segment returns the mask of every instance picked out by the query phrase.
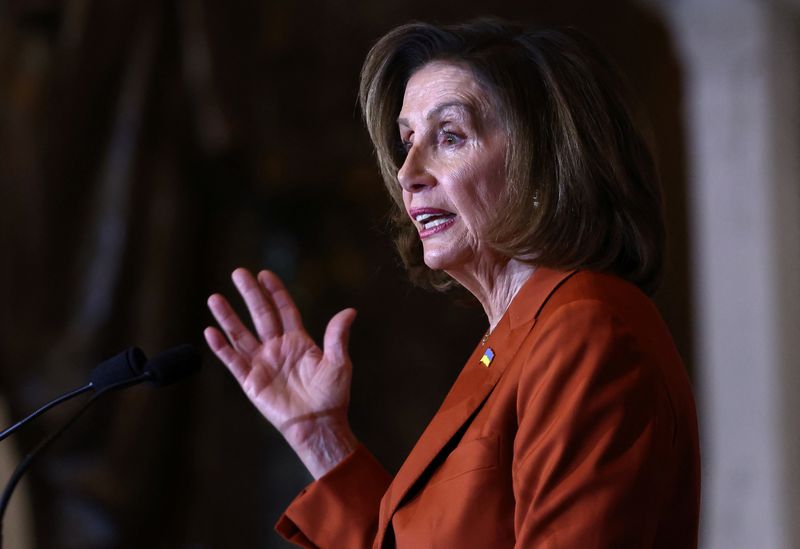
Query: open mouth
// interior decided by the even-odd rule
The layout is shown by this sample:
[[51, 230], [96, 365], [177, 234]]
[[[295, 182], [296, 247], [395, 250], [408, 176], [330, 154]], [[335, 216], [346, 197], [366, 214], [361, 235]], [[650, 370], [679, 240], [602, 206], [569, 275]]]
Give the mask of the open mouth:
[[455, 214], [444, 212], [440, 213], [425, 213], [416, 215], [415, 220], [422, 225], [423, 229], [428, 230], [446, 223], [454, 218]]
[[415, 221], [421, 225], [420, 233], [420, 237], [424, 238], [427, 236], [440, 232], [450, 226], [455, 220], [456, 214], [442, 210], [426, 208], [412, 211], [412, 216]]

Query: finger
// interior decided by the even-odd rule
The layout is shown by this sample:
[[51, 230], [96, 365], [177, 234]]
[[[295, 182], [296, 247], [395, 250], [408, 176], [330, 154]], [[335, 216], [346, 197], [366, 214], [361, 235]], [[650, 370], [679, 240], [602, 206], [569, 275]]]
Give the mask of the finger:
[[262, 341], [281, 335], [284, 329], [270, 297], [247, 269], [239, 268], [232, 273], [233, 281], [246, 304], [254, 324], [256, 332]]
[[266, 270], [262, 270], [258, 275], [258, 279], [263, 288], [265, 288], [270, 296], [272, 302], [278, 310], [282, 323], [284, 331], [303, 330], [302, 320], [299, 311], [290, 295], [281, 281], [275, 274]]
[[217, 322], [225, 333], [233, 348], [242, 353], [249, 359], [257, 351], [260, 344], [259, 342], [244, 325], [225, 298], [218, 294], [214, 294], [208, 300], [208, 306]]
[[207, 327], [204, 331], [204, 337], [209, 347], [215, 355], [228, 369], [239, 383], [243, 384], [250, 372], [251, 368], [251, 363], [240, 356], [229, 344], [226, 338], [218, 329], [211, 327]]
[[350, 359], [348, 350], [350, 331], [353, 322], [357, 314], [356, 309], [348, 308], [336, 314], [329, 322], [326, 329], [323, 342], [325, 355], [332, 363], [343, 363]]

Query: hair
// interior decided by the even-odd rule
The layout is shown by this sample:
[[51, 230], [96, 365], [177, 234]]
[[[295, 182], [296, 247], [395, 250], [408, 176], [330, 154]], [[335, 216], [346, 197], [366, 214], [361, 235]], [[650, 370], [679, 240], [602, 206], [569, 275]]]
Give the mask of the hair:
[[615, 273], [651, 294], [657, 287], [661, 272], [665, 236], [660, 186], [654, 157], [635, 121], [620, 74], [583, 35], [574, 30], [527, 30], [515, 24], [493, 19], [448, 26], [414, 23], [397, 27], [380, 39], [367, 55], [361, 74], [360, 103], [386, 186], [394, 202], [392, 219], [395, 226], [398, 251], [414, 283], [444, 290], [455, 283], [445, 272], [429, 270], [423, 263], [421, 240], [404, 207], [397, 174], [405, 156], [396, 124], [407, 82], [415, 72], [430, 62], [450, 63], [467, 68], [488, 94], [509, 137], [505, 161], [507, 188], [497, 209], [500, 214], [486, 232], [486, 239], [498, 253], [536, 265], [560, 270], [581, 269]]

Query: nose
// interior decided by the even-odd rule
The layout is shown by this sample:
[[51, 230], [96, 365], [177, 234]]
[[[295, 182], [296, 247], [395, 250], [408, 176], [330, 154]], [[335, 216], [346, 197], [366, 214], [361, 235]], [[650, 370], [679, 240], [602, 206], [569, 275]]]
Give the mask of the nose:
[[411, 193], [419, 192], [431, 186], [435, 185], [436, 181], [434, 177], [430, 172], [428, 168], [428, 160], [423, 149], [419, 147], [412, 146], [409, 150], [404, 161], [397, 174], [398, 181], [404, 191]]

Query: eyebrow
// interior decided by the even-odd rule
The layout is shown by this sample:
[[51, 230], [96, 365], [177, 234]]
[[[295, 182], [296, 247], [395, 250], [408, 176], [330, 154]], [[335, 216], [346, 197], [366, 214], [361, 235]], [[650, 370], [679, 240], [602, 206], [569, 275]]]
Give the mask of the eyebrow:
[[[442, 103], [436, 106], [426, 114], [425, 119], [429, 120], [437, 116], [446, 109], [455, 107], [465, 111], [473, 118], [475, 118], [476, 110], [472, 104], [461, 101], [450, 101], [448, 102]], [[405, 118], [397, 118], [397, 124], [408, 126], [410, 122]]]

